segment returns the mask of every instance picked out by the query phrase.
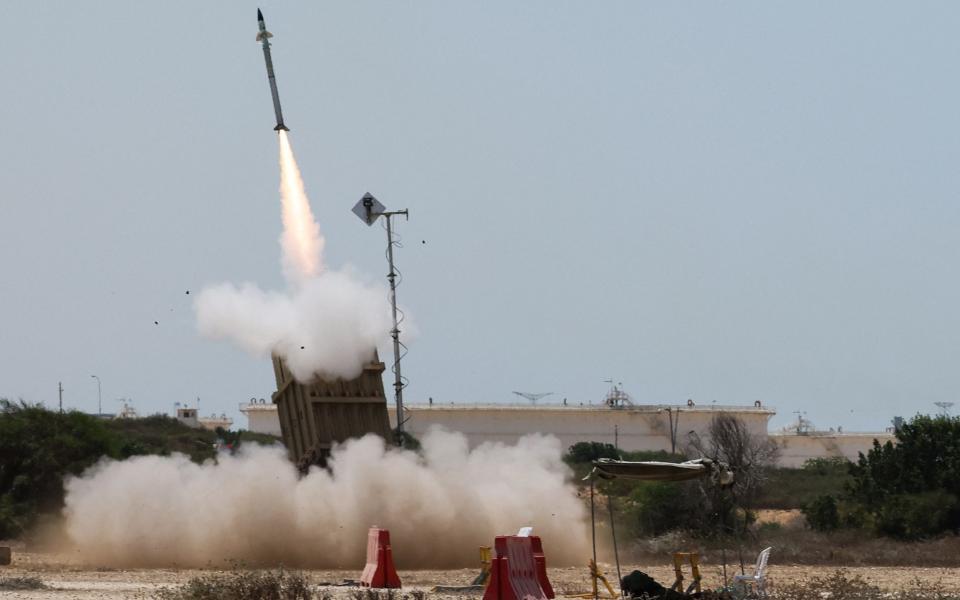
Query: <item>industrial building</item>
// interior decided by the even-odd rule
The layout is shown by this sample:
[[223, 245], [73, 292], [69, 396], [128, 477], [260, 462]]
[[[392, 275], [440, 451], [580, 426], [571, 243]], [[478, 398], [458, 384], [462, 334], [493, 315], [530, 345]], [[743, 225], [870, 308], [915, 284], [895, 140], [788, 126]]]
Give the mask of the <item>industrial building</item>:
[[[869, 451], [875, 439], [882, 442], [895, 439], [892, 431], [864, 433], [817, 431], [810, 427], [800, 427], [770, 433], [767, 426], [777, 410], [759, 403], [742, 406], [687, 403], [679, 405], [589, 404], [464, 404], [431, 402], [423, 404], [405, 404], [404, 410], [408, 419], [404, 428], [415, 437], [422, 437], [433, 425], [464, 433], [471, 447], [487, 442], [513, 443], [521, 436], [531, 433], [549, 434], [559, 438], [564, 448], [581, 441], [609, 443], [627, 451], [684, 449], [691, 436], [704, 436], [711, 420], [718, 413], [730, 414], [742, 420], [753, 434], [773, 439], [780, 448], [780, 467], [799, 467], [809, 458], [842, 457], [855, 461], [859, 452]], [[240, 411], [248, 417], [248, 430], [280, 436], [280, 424], [276, 405], [266, 401], [253, 399], [240, 405]], [[395, 407], [387, 406], [391, 423], [395, 426]]]

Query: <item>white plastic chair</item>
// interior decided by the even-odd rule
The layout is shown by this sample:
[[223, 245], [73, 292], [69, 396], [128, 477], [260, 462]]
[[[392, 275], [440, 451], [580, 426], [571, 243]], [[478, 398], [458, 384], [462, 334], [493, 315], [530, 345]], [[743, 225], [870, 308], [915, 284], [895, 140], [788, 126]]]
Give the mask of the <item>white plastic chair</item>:
[[747, 593], [749, 585], [753, 585], [759, 598], [767, 598], [766, 585], [766, 570], [769, 557], [772, 547], [768, 547], [762, 550], [758, 556], [753, 575], [735, 575], [733, 581], [735, 586], [741, 583], [744, 587], [744, 593]]

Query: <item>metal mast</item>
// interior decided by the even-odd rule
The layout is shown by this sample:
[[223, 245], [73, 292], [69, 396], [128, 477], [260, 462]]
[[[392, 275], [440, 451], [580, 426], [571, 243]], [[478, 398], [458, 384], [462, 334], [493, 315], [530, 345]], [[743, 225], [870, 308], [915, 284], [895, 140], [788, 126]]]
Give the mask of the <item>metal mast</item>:
[[390, 288], [390, 298], [393, 326], [390, 332], [393, 343], [394, 363], [393, 367], [396, 410], [396, 440], [397, 445], [403, 446], [405, 417], [403, 405], [403, 390], [406, 384], [401, 372], [401, 358], [405, 354], [400, 351], [406, 349], [400, 341], [400, 332], [399, 325], [402, 320], [402, 313], [397, 309], [396, 292], [398, 272], [394, 262], [394, 249], [399, 243], [394, 237], [392, 217], [401, 215], [409, 219], [408, 210], [389, 211], [374, 197], [367, 192], [354, 207], [352, 211], [365, 222], [368, 226], [373, 224], [378, 217], [384, 217], [387, 236], [387, 258], [389, 270], [387, 276]]

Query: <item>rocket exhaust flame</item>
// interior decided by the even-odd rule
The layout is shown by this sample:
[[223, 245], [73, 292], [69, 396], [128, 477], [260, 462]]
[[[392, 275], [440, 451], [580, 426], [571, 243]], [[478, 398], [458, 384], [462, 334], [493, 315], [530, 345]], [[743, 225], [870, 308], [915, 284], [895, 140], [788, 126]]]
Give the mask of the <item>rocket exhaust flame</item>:
[[319, 226], [312, 213], [297, 163], [286, 131], [280, 130], [278, 134], [280, 153], [279, 157], [281, 178], [280, 190], [282, 205], [283, 234], [281, 239], [284, 273], [289, 283], [296, 284], [319, 274], [322, 270], [322, 256], [324, 241], [320, 233]]

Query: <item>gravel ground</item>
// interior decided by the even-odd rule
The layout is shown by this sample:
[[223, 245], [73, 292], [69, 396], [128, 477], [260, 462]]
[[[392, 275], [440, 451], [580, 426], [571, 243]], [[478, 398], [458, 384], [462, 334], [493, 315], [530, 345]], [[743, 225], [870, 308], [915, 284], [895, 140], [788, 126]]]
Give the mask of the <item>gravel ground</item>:
[[[68, 555], [15, 552], [12, 566], [0, 567], [0, 577], [38, 577], [49, 589], [22, 591], [0, 591], [1, 598], [41, 600], [150, 598], [157, 588], [181, 584], [196, 576], [216, 572], [212, 570], [184, 569], [109, 569], [79, 564]], [[889, 590], [902, 589], [918, 578], [930, 583], [938, 583], [945, 592], [960, 593], [960, 568], [879, 567], [807, 566], [777, 564], [774, 555], [770, 568], [770, 577], [774, 586], [779, 582], [799, 582], [814, 576], [826, 575], [838, 568], [846, 568], [850, 574], [859, 575], [869, 582]], [[467, 585], [478, 572], [474, 569], [436, 571], [426, 570], [399, 572], [405, 588], [428, 590], [436, 585]], [[590, 589], [586, 567], [549, 568], [549, 576], [558, 596]], [[339, 583], [346, 579], [357, 579], [360, 575], [361, 564], [356, 571], [305, 570], [314, 583]], [[673, 579], [673, 567], [666, 563], [624, 566], [624, 573], [637, 567], [667, 586]], [[704, 586], [712, 588], [722, 585], [722, 571], [718, 564], [705, 563], [701, 566]], [[350, 588], [331, 586], [330, 590], [335, 598], [348, 599]], [[616, 581], [615, 567], [602, 565], [612, 584]]]

